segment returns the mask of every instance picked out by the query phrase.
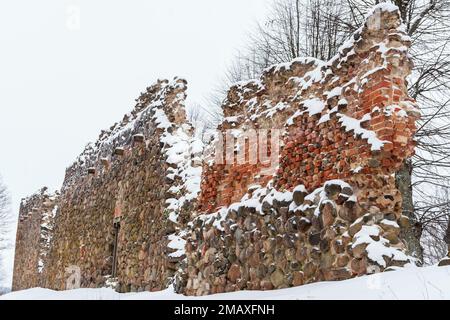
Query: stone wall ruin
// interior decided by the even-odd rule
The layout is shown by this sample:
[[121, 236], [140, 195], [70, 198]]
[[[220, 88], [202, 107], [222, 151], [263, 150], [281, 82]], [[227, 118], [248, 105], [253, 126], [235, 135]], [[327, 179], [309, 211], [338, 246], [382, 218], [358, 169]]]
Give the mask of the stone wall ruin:
[[[412, 262], [400, 233], [401, 228], [408, 228], [408, 219], [402, 215], [400, 194], [395, 185], [393, 175], [404, 160], [414, 153], [415, 122], [419, 116], [414, 100], [408, 96], [406, 78], [410, 74], [412, 65], [408, 51], [410, 40], [403, 30], [397, 8], [383, 3], [368, 14], [367, 21], [342, 47], [335, 57], [326, 62], [310, 58], [301, 58], [266, 69], [260, 78], [231, 86], [223, 106], [224, 117], [215, 141], [226, 143], [222, 154], [209, 145], [202, 159], [202, 143], [194, 138], [192, 126], [187, 123], [185, 110], [186, 84], [185, 80], [160, 81], [146, 90], [137, 101], [135, 109], [118, 124], [103, 132], [95, 144], [89, 145], [67, 172], [61, 192], [44, 208], [32, 198], [24, 201], [18, 230], [14, 276], [14, 291], [38, 285], [60, 290], [66, 289], [66, 269], [73, 264], [81, 269], [81, 287], [115, 286], [119, 292], [163, 290], [173, 283], [177, 291], [189, 295], [201, 295], [239, 290], [270, 290], [326, 280], [341, 280], [403, 266]], [[44, 255], [35, 240], [42, 234], [38, 221], [43, 213], [55, 206], [50, 236]], [[268, 149], [261, 153], [262, 141], [276, 141]], [[249, 131], [257, 133], [252, 140], [244, 134]], [[31, 281], [25, 276], [31, 271], [35, 275]], [[33, 206], [35, 214], [27, 214]], [[35, 243], [26, 249], [28, 241]]]

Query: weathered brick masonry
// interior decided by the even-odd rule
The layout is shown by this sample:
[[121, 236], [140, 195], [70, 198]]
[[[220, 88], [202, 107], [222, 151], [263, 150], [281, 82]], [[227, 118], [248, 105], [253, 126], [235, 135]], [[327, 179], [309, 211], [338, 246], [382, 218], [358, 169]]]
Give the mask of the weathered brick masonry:
[[[102, 133], [96, 143], [89, 146], [68, 170], [59, 196], [50, 201], [42, 201], [44, 195], [37, 195], [23, 202], [17, 237], [13, 290], [39, 285], [64, 290], [67, 277], [66, 268], [73, 265], [80, 268], [82, 287], [100, 287], [115, 281], [118, 291], [162, 290], [175, 278], [175, 289], [190, 296], [245, 289], [276, 289], [324, 280], [340, 280], [410, 263], [399, 229], [408, 227], [408, 219], [401, 214], [401, 197], [395, 186], [393, 175], [404, 159], [413, 154], [415, 125], [418, 115], [414, 100], [407, 95], [406, 82], [412, 63], [408, 55], [409, 39], [403, 31], [398, 11], [392, 6], [380, 5], [370, 13], [366, 22], [329, 62], [303, 57], [265, 70], [260, 79], [237, 84], [230, 89], [223, 107], [225, 117], [217, 141], [231, 141], [232, 159], [227, 159], [226, 153], [209, 153], [201, 160], [201, 143], [192, 137], [192, 127], [187, 123], [184, 108], [186, 84], [184, 80], [160, 81], [141, 95], [134, 110], [119, 123]], [[41, 235], [43, 215], [53, 223], [44, 248], [36, 242]], [[267, 140], [274, 142], [267, 150], [269, 157], [252, 162]], [[247, 132], [255, 132], [257, 136], [247, 136]]]

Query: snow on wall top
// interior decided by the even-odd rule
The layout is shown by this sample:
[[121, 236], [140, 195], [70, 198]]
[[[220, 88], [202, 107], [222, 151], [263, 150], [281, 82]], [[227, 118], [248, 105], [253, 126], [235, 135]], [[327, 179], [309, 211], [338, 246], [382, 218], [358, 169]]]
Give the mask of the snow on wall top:
[[56, 199], [58, 195], [58, 192], [54, 193], [49, 192], [48, 187], [44, 187], [37, 191], [33, 194], [27, 197], [22, 199], [20, 204], [19, 217], [21, 219], [26, 219], [33, 214], [33, 209], [42, 206], [43, 202], [47, 207], [51, 207], [53, 203]]

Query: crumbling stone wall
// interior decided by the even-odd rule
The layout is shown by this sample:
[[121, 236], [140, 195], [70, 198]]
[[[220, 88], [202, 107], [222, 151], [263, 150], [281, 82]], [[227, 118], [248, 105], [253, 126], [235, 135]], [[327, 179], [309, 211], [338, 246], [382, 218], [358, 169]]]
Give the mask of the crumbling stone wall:
[[236, 150], [234, 161], [228, 162], [217, 156], [205, 163], [200, 204], [200, 209], [207, 214], [194, 220], [187, 247], [187, 267], [181, 279], [186, 294], [198, 295], [246, 289], [252, 290], [282, 288], [323, 280], [340, 280], [363, 274], [382, 271], [389, 267], [402, 266], [411, 261], [404, 253], [405, 245], [399, 237], [400, 226], [408, 228], [408, 219], [401, 213], [401, 196], [395, 185], [393, 174], [414, 151], [415, 122], [419, 115], [413, 99], [408, 96], [406, 82], [412, 63], [407, 51], [411, 42], [401, 26], [400, 16], [396, 7], [382, 4], [370, 13], [366, 22], [329, 62], [324, 62], [308, 58], [297, 59], [291, 63], [274, 66], [264, 71], [260, 79], [238, 84], [230, 89], [224, 107], [225, 119], [220, 128], [224, 142], [230, 137], [229, 132], [239, 130], [244, 133], [250, 129], [278, 129], [282, 131], [282, 143], [278, 167], [267, 172], [265, 163], [236, 162], [240, 150], [245, 150], [246, 155], [258, 148], [251, 140], [239, 139], [238, 134], [230, 135], [238, 147], [224, 149]]
[[278, 192], [272, 187], [250, 190], [243, 200], [219, 211], [215, 214], [203, 215], [194, 220], [186, 249], [187, 259], [187, 267], [180, 279], [183, 288], [182, 292], [189, 295], [202, 295], [242, 290], [263, 290], [280, 289], [320, 281], [344, 280], [357, 276], [384, 271], [390, 267], [401, 267], [412, 261], [404, 253], [405, 246], [399, 237], [400, 224], [404, 222], [397, 212], [387, 212], [374, 205], [366, 211], [356, 196], [357, 188], [338, 180], [333, 180], [309, 194], [303, 186], [298, 187], [292, 192]]
[[44, 265], [49, 249], [53, 227], [53, 220], [56, 210], [55, 204], [58, 197], [47, 192], [47, 188], [43, 188], [29, 198], [22, 200], [20, 207], [18, 227], [16, 237], [16, 244], [12, 291], [42, 286], [42, 273]]
[[[163, 80], [150, 87], [140, 96], [133, 111], [108, 130], [102, 132], [97, 142], [88, 146], [72, 166], [67, 169], [65, 179], [58, 202], [59, 209], [56, 218], [50, 250], [46, 259], [41, 281], [43, 286], [54, 289], [65, 290], [68, 277], [67, 268], [72, 267], [79, 268], [81, 277], [81, 287], [100, 287], [112, 284], [121, 292], [165, 289], [177, 266], [178, 262], [184, 258], [178, 247], [182, 239], [177, 235], [186, 217], [185, 212], [190, 209], [197, 195], [194, 173], [198, 175], [197, 190], [200, 184], [201, 163], [198, 158], [201, 151], [192, 136], [192, 128], [186, 121], [184, 102], [186, 95], [186, 80], [176, 79], [170, 82]], [[17, 259], [27, 258], [36, 252], [33, 247], [28, 252], [16, 251]], [[14, 273], [17, 279], [23, 279], [26, 273], [17, 267]], [[189, 187], [184, 186], [189, 179]], [[19, 230], [27, 226], [20, 225]], [[114, 251], [118, 252], [114, 260]], [[18, 249], [23, 245], [18, 243]]]
[[[418, 112], [406, 89], [406, 79], [411, 69], [411, 62], [407, 52], [410, 42], [401, 25], [398, 10], [393, 5], [380, 4], [368, 16], [367, 21], [329, 62], [303, 57], [265, 70], [260, 79], [237, 84], [231, 88], [223, 107], [225, 117], [216, 141], [233, 142], [219, 152], [211, 152], [201, 159], [202, 145], [193, 137], [192, 128], [186, 121], [184, 107], [186, 84], [185, 80], [160, 81], [146, 90], [137, 101], [135, 109], [120, 122], [101, 134], [97, 142], [88, 146], [67, 172], [59, 198], [51, 202], [42, 201], [42, 194], [23, 203], [24, 216], [34, 206], [37, 212], [19, 224], [14, 275], [15, 289], [39, 285], [55, 289], [66, 289], [67, 267], [76, 266], [80, 271], [82, 287], [114, 286], [120, 292], [164, 289], [175, 278], [175, 290], [191, 296], [246, 289], [276, 289], [324, 280], [340, 280], [410, 264], [399, 229], [408, 227], [409, 220], [401, 214], [401, 195], [396, 188], [393, 174], [405, 158], [413, 155], [415, 143], [413, 139]], [[57, 215], [45, 215], [51, 223], [50, 233], [38, 227], [44, 212], [50, 211]], [[35, 240], [43, 235], [47, 242], [43, 249]]]

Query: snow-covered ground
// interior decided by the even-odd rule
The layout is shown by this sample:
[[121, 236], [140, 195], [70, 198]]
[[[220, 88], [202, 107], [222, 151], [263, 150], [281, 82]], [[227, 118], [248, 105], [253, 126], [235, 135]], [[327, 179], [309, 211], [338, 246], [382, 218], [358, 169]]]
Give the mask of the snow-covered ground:
[[[339, 282], [324, 282], [307, 285], [300, 287], [271, 291], [246, 291], [208, 296], [201, 299], [216, 300], [286, 300], [305, 299], [309, 300], [320, 299], [350, 299], [363, 300], [374, 299], [391, 300], [402, 299], [417, 300], [440, 299], [450, 299], [450, 267], [433, 267], [421, 268], [411, 267], [403, 269]], [[0, 299], [11, 300], [17, 299], [34, 300], [70, 300], [74, 299], [93, 300], [169, 300], [200, 299], [199, 297], [186, 297], [174, 293], [172, 288], [157, 293], [136, 293], [120, 294], [110, 289], [82, 289], [60, 292], [38, 288], [10, 293], [0, 297]]]

